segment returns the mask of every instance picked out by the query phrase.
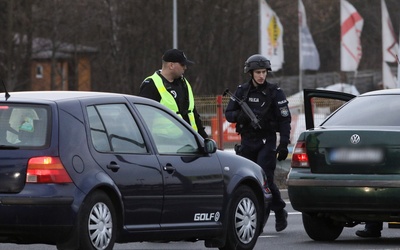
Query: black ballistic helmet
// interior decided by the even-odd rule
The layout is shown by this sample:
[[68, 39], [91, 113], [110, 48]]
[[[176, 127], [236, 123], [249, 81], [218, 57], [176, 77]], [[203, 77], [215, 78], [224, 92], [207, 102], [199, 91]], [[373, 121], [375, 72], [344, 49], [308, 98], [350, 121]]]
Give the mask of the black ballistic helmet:
[[257, 69], [266, 69], [269, 71], [271, 71], [271, 64], [269, 60], [265, 57], [259, 54], [257, 54], [250, 56], [246, 61], [244, 67], [244, 73], [248, 73], [250, 71]]

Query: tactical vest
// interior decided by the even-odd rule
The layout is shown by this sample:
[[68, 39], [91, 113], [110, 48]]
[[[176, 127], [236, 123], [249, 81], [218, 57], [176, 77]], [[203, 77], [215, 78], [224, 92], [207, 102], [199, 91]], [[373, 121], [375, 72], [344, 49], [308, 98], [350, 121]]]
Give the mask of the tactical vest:
[[[146, 79], [152, 79], [161, 97], [160, 103], [168, 108], [177, 114], [182, 118], [181, 114], [179, 113], [179, 109], [177, 104], [174, 98], [167, 90], [164, 85], [162, 78], [156, 72], [151, 76]], [[186, 79], [184, 79], [187, 87], [189, 97], [188, 118], [189, 116], [190, 125], [197, 131], [198, 131], [193, 111], [194, 109], [194, 99], [192, 90], [190, 85]]]
[[[236, 132], [239, 134], [246, 134], [254, 137], [258, 137], [266, 133], [274, 133], [278, 131], [278, 125], [275, 117], [273, 117], [273, 112], [272, 110], [274, 105], [277, 87], [277, 84], [268, 83], [264, 84], [268, 84], [265, 89], [262, 93], [266, 102], [265, 108], [259, 113], [254, 113], [260, 121], [261, 129], [254, 129], [251, 124], [242, 124], [236, 123]], [[239, 98], [245, 102], [247, 102], [250, 89], [251, 88], [250, 83], [245, 83], [236, 94]]]

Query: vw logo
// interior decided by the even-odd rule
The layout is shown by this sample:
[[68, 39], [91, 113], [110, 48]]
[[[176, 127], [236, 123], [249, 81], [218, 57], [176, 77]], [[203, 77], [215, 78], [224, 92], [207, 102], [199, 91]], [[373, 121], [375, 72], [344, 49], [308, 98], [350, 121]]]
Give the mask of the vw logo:
[[350, 142], [353, 144], [358, 144], [360, 141], [360, 136], [357, 134], [353, 134], [350, 138]]

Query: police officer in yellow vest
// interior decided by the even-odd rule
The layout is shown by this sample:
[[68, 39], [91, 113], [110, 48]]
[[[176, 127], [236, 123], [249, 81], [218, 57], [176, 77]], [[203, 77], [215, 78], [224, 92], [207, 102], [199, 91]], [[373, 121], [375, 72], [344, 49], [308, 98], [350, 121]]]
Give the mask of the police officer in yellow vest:
[[141, 85], [139, 95], [145, 97], [152, 99], [159, 102], [179, 115], [195, 129], [203, 138], [207, 138], [208, 136], [204, 129], [202, 122], [194, 104], [194, 99], [192, 89], [189, 83], [183, 75], [188, 66], [194, 64], [192, 61], [188, 60], [183, 51], [176, 49], [170, 49], [165, 52], [162, 58], [162, 69], [157, 71], [152, 75], [146, 78]]

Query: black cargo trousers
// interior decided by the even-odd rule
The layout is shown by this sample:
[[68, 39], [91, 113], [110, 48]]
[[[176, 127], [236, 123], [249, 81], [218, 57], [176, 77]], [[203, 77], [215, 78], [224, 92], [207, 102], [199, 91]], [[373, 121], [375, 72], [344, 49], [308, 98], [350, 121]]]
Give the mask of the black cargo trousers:
[[273, 132], [263, 136], [258, 135], [254, 135], [248, 136], [242, 134], [241, 141], [241, 145], [238, 154], [260, 165], [266, 174], [268, 183], [272, 196], [272, 201], [270, 205], [270, 209], [275, 212], [281, 210], [285, 208], [286, 204], [281, 197], [280, 191], [274, 181], [274, 175], [276, 167], [276, 134], [277, 133]]

